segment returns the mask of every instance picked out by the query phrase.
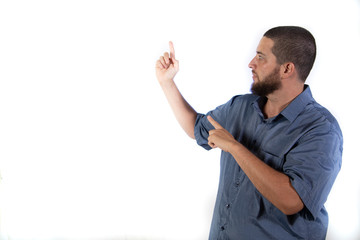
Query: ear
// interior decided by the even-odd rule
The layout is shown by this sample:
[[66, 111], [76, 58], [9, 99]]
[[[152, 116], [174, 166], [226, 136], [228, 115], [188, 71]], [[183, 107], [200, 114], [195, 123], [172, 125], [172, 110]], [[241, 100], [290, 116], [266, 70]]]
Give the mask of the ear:
[[296, 71], [295, 69], [295, 65], [291, 62], [288, 62], [281, 65], [281, 71], [280, 71], [282, 78], [288, 78], [294, 75]]

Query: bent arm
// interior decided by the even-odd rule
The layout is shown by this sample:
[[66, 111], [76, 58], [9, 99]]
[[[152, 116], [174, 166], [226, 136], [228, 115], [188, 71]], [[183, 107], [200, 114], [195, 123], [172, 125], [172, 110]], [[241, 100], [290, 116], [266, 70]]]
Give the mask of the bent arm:
[[287, 175], [272, 168], [259, 159], [242, 145], [237, 142], [237, 144], [233, 144], [229, 151], [243, 170], [260, 193], [286, 215], [291, 215], [297, 213], [303, 209], [304, 205], [300, 197], [291, 184], [290, 179]]
[[300, 197], [292, 185], [289, 177], [285, 174], [276, 170], [269, 166], [251, 152], [244, 146], [233, 138], [233, 136], [218, 123], [209, 116], [208, 119], [215, 129], [210, 131], [208, 140], [211, 147], [214, 148], [218, 147], [223, 150], [230, 153], [247, 176], [261, 194], [282, 212], [287, 215], [291, 215], [296, 213], [303, 209], [304, 205]]

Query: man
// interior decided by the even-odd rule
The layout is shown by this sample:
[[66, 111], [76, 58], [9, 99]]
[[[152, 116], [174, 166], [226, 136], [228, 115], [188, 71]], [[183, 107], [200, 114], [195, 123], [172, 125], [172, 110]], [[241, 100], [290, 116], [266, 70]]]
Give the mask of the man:
[[222, 149], [219, 187], [211, 227], [209, 239], [317, 239], [325, 239], [328, 225], [328, 217], [324, 204], [341, 166], [342, 144], [342, 134], [336, 119], [313, 99], [309, 86], [304, 83], [314, 63], [316, 52], [315, 39], [309, 31], [300, 27], [277, 27], [267, 31], [260, 41], [256, 51], [256, 55], [249, 64], [253, 75], [252, 94], [235, 96], [231, 100], [205, 115], [197, 113], [184, 99], [174, 83], [174, 78], [179, 69], [179, 63], [176, 59], [173, 45], [170, 41], [170, 56], [167, 52], [156, 62], [156, 76], [178, 121], [187, 134], [205, 149], [218, 148]]

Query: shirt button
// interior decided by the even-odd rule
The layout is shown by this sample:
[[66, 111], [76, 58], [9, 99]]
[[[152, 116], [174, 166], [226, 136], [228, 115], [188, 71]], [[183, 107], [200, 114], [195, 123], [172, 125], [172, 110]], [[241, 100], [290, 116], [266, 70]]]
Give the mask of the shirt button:
[[224, 231], [226, 229], [224, 228], [226, 227], [222, 226], [220, 227], [221, 231]]
[[229, 209], [230, 208], [230, 204], [226, 204], [226, 208]]

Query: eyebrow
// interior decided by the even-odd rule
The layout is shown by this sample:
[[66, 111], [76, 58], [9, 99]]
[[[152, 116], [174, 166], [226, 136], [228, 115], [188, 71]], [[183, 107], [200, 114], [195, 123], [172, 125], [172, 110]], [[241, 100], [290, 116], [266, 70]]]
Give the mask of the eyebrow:
[[264, 53], [260, 51], [256, 51], [257, 54], [260, 54], [266, 56], [266, 54], [264, 54]]

